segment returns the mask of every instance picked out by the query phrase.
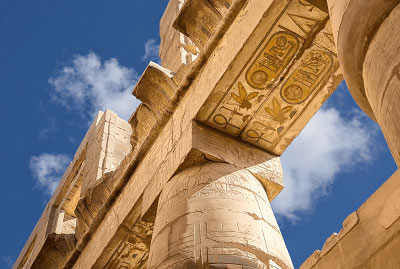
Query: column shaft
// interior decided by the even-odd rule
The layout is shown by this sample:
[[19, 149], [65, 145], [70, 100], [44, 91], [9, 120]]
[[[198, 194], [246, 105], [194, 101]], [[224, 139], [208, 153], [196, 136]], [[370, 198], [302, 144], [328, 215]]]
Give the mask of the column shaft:
[[240, 170], [234, 166], [220, 163], [208, 163], [202, 165], [189, 168], [174, 176], [164, 189], [160, 197], [152, 242], [150, 250], [149, 268], [269, 268], [273, 269], [286, 268], [293, 268], [290, 258], [264, 189], [260, 182], [246, 169]]
[[327, 0], [330, 14], [331, 21], [339, 58], [345, 79], [350, 91], [358, 105], [374, 120], [379, 124], [396, 162], [400, 168], [400, 95], [399, 91], [400, 81], [400, 24], [398, 20], [400, 13], [399, 0], [380, 0], [368, 1], [346, 0]]
[[370, 44], [364, 63], [363, 70], [364, 84], [367, 97], [377, 120], [385, 137], [396, 163], [400, 168], [400, 23], [399, 19], [400, 15], [400, 5], [398, 5], [382, 23]]

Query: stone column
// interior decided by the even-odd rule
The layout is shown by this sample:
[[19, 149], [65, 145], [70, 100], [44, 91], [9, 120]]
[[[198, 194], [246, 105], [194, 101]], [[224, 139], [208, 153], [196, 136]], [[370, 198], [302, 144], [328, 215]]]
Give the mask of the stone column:
[[400, 83], [400, 23], [398, 19], [400, 15], [399, 0], [376, 0], [372, 1], [346, 0], [328, 0], [330, 15], [339, 58], [344, 75], [350, 91], [358, 105], [373, 119], [379, 124], [396, 162], [400, 168], [400, 95], [399, 91]]
[[174, 176], [167, 184], [163, 190], [160, 197], [150, 252], [149, 268], [263, 268], [267, 269], [293, 268], [289, 255], [270, 205], [269, 200], [262, 184], [246, 169], [240, 169], [230, 164], [208, 162], [204, 164], [186, 169]]
[[372, 109], [385, 137], [396, 163], [400, 168], [400, 20], [400, 5], [398, 5], [388, 16], [382, 23], [370, 44], [367, 52], [363, 67], [363, 74], [366, 94]]

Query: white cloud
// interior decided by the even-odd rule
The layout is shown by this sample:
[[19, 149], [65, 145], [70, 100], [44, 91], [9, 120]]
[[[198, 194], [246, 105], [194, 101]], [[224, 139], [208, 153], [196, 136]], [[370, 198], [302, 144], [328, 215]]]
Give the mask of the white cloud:
[[145, 44], [145, 54], [142, 59], [143, 61], [150, 60], [160, 63], [159, 54], [159, 44], [157, 44], [155, 39], [149, 39]]
[[87, 55], [76, 55], [72, 61], [71, 65], [64, 66], [55, 77], [50, 78], [49, 82], [52, 87], [52, 94], [53, 100], [55, 100], [68, 108], [76, 110], [83, 114], [84, 116], [93, 118], [98, 110], [110, 109], [116, 112], [121, 118], [128, 119], [139, 103], [131, 94], [132, 90], [138, 79], [138, 75], [133, 69], [120, 65], [116, 58], [110, 58], [103, 63], [98, 55], [90, 51]]
[[64, 154], [54, 154], [44, 153], [38, 156], [32, 156], [30, 159], [29, 165], [38, 186], [46, 192], [46, 194], [52, 195], [56, 188], [61, 178], [64, 173], [70, 162], [70, 158]]
[[377, 127], [361, 118], [365, 117], [360, 110], [354, 111], [352, 116], [348, 119], [343, 118], [335, 107], [318, 111], [301, 133], [288, 148], [282, 157], [282, 162], [284, 173], [285, 187], [281, 194], [273, 201], [272, 205], [276, 213], [293, 221], [298, 219], [300, 213], [312, 210], [317, 200], [322, 196], [328, 194], [329, 187], [335, 180], [338, 173], [344, 171], [348, 171], [357, 165], [367, 163], [372, 160], [372, 150], [374, 143], [374, 137], [377, 131]]

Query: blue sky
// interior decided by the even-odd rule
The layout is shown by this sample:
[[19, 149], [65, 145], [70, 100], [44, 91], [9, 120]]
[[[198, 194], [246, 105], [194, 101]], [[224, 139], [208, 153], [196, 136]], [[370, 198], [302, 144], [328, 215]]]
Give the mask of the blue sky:
[[[0, 0], [0, 106], [3, 117], [0, 138], [2, 187], [0, 191], [0, 207], [2, 214], [0, 221], [1, 238], [0, 251], [0, 268], [10, 268], [25, 243], [38, 219], [54, 187], [84, 136], [93, 115], [98, 109], [111, 108], [126, 118], [138, 103], [129, 93], [149, 60], [157, 60], [156, 49], [159, 42], [158, 32], [160, 19], [168, 1], [134, 1], [122, 0], [118, 1], [90, 0], [85, 1], [15, 0]], [[321, 248], [325, 240], [331, 233], [339, 231], [344, 218], [359, 207], [396, 169], [395, 165], [377, 125], [361, 113], [343, 83], [282, 157], [287, 187], [273, 204], [282, 232], [296, 268], [316, 249]]]

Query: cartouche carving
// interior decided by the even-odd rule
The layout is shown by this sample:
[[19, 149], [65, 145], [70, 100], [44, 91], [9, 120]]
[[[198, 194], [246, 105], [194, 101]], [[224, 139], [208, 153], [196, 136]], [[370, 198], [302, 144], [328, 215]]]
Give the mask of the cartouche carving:
[[246, 80], [250, 86], [256, 89], [262, 90], [271, 85], [282, 72], [295, 55], [300, 45], [298, 38], [286, 32], [278, 32], [273, 35], [270, 40], [251, 66], [246, 73]]

